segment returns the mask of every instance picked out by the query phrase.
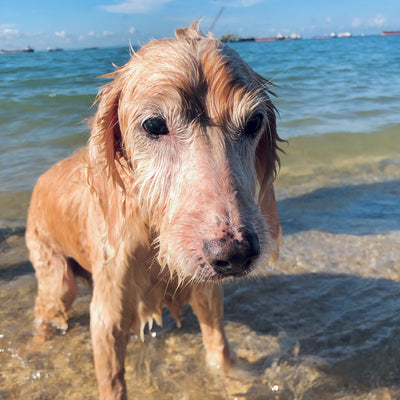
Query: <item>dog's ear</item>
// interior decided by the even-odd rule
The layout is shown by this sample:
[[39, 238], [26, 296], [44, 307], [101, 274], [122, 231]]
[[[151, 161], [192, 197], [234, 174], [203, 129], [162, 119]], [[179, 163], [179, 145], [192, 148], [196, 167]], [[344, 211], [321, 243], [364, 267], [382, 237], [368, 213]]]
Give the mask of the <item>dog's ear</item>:
[[276, 248], [272, 250], [272, 258], [277, 260], [279, 253], [279, 246], [282, 240], [282, 233], [280, 225], [273, 185], [274, 180], [276, 176], [280, 161], [277, 153], [279, 149], [276, 143], [279, 139], [276, 128], [276, 119], [274, 109], [271, 107], [268, 117], [268, 122], [257, 145], [256, 152], [256, 170], [258, 182], [260, 188], [259, 192], [258, 201], [259, 208], [266, 219], [270, 236], [276, 244]]
[[123, 181], [118, 171], [121, 170], [117, 165], [121, 156], [121, 133], [118, 113], [120, 93], [120, 86], [116, 78], [115, 80], [102, 88], [96, 101], [99, 103], [97, 111], [91, 123], [91, 134], [88, 147], [88, 183], [91, 189], [92, 193], [97, 199], [104, 215], [107, 228], [107, 235], [109, 243], [115, 248], [119, 238], [122, 224], [124, 208], [125, 189]]

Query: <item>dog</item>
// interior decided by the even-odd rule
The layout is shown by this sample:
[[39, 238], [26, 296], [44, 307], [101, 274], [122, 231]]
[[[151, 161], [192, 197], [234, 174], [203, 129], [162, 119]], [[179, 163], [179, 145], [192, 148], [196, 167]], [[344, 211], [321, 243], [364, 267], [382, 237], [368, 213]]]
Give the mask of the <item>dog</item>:
[[209, 34], [203, 34], [197, 22], [187, 27], [176, 29], [174, 38], [151, 41], [134, 54], [127, 64], [106, 75], [111, 81], [99, 90], [97, 111], [90, 122], [91, 135], [87, 146], [54, 166], [40, 177], [33, 191], [27, 221], [26, 239], [38, 283], [35, 313], [38, 334], [46, 338], [52, 325], [66, 331], [68, 311], [77, 295], [76, 277], [82, 275], [92, 282], [91, 316], [90, 325], [96, 373], [100, 399], [127, 399], [124, 376], [124, 361], [129, 334], [133, 331], [142, 338], [145, 327], [155, 321], [160, 325], [162, 309], [167, 307], [178, 324], [183, 305], [190, 304], [199, 321], [208, 363], [226, 369], [235, 361], [223, 329], [223, 296], [221, 282], [264, 273], [278, 255], [281, 234], [273, 186], [279, 165], [279, 138], [276, 128], [276, 110], [271, 101], [271, 84], [252, 70], [236, 52]]

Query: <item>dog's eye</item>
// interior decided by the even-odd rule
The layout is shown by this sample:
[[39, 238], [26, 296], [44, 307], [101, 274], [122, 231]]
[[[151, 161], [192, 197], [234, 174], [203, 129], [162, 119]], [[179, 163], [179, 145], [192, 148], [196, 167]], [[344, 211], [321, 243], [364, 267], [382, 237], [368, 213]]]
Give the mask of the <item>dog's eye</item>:
[[163, 118], [159, 117], [152, 117], [146, 120], [145, 120], [143, 124], [143, 128], [150, 134], [154, 136], [168, 135], [169, 131], [166, 122]]
[[247, 135], [253, 135], [258, 132], [260, 128], [262, 123], [263, 117], [261, 114], [254, 114], [246, 123], [242, 131], [242, 134]]

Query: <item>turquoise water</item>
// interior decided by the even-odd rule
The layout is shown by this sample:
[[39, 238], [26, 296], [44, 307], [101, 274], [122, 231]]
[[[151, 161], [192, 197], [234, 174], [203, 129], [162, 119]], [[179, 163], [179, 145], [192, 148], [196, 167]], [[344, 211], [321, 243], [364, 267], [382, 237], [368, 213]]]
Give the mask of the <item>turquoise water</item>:
[[389, 37], [371, 36], [332, 40], [308, 40], [265, 43], [239, 43], [235, 47], [248, 63], [260, 74], [269, 78], [278, 86], [276, 91], [279, 97], [276, 102], [281, 116], [279, 131], [284, 138], [302, 135], [317, 135], [334, 132], [372, 132], [377, 131], [391, 124], [399, 124], [400, 104], [400, 37]]
[[30, 54], [3, 55], [0, 59], [0, 117], [2, 146], [0, 151], [1, 163], [0, 181], [1, 191], [14, 192], [32, 189], [35, 181], [40, 174], [56, 161], [68, 155], [78, 146], [84, 144], [87, 137], [87, 129], [83, 121], [94, 112], [90, 108], [96, 96], [97, 88], [104, 82], [96, 77], [113, 70], [112, 62], [122, 64], [128, 60], [128, 49], [107, 49], [85, 51], [68, 51], [56, 53], [41, 52]]
[[[280, 113], [278, 129], [283, 138], [306, 135], [319, 135], [330, 132], [375, 132], [400, 123], [400, 37], [386, 37], [372, 36], [346, 39], [284, 41], [269, 43], [235, 43], [231, 45], [257, 72], [273, 81], [278, 86], [274, 89], [278, 97], [275, 101]], [[114, 70], [112, 63], [122, 66], [129, 58], [129, 48], [100, 49], [68, 51], [52, 53], [43, 53], [0, 55], [0, 124], [1, 128], [0, 171], [0, 186], [1, 194], [31, 190], [38, 176], [56, 161], [66, 156], [87, 140], [87, 128], [82, 122], [94, 112], [91, 108], [99, 86], [105, 81], [96, 77]]]

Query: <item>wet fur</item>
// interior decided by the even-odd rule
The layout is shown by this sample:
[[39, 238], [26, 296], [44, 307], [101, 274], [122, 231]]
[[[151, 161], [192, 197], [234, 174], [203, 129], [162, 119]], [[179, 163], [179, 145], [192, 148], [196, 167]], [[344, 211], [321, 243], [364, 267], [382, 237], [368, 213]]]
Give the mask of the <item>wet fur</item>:
[[[262, 273], [277, 256], [280, 237], [280, 229], [272, 183], [279, 162], [274, 108], [269, 97], [269, 84], [248, 67], [235, 52], [211, 36], [206, 36], [194, 25], [176, 31], [176, 38], [154, 41], [141, 48], [128, 63], [107, 76], [113, 80], [101, 89], [98, 98], [98, 109], [91, 123], [91, 136], [87, 147], [55, 165], [40, 177], [33, 192], [28, 218], [26, 239], [38, 281], [38, 293], [35, 305], [36, 319], [39, 335], [46, 336], [50, 323], [67, 330], [68, 311], [77, 295], [76, 274], [94, 282], [91, 306], [91, 331], [100, 399], [126, 399], [124, 360], [130, 330], [142, 337], [145, 325], [155, 320], [160, 324], [162, 308], [167, 307], [178, 322], [184, 303], [189, 303], [198, 317], [209, 363], [228, 367], [232, 359], [222, 325], [223, 310], [221, 285], [213, 282], [221, 278], [206, 261], [202, 241], [228, 237], [240, 242], [244, 228], [257, 233], [262, 253], [252, 265], [250, 275]], [[168, 123], [169, 135], [154, 139], [142, 129], [146, 118], [162, 115]], [[261, 130], [250, 137], [239, 134], [253, 113], [264, 116]]]

